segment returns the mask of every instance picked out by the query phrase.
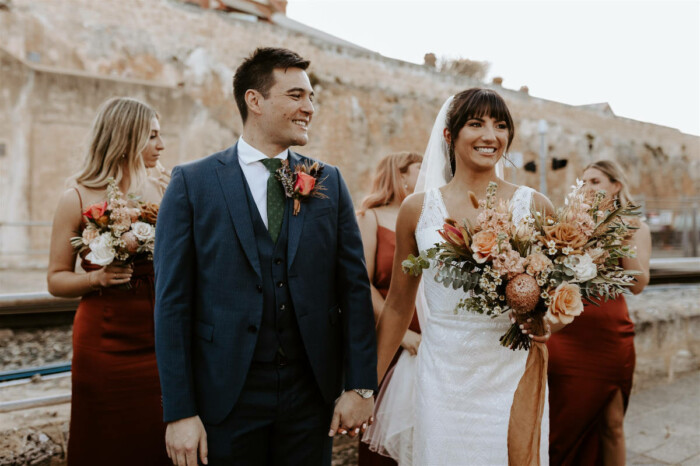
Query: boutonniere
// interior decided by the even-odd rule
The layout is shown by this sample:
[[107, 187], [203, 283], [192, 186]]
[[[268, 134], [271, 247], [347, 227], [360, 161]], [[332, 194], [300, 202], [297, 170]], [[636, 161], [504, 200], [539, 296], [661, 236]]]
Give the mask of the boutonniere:
[[322, 184], [326, 177], [321, 178], [324, 166], [315, 161], [311, 166], [304, 163], [296, 165], [293, 173], [290, 167], [288, 160], [283, 160], [282, 165], [276, 172], [276, 176], [281, 183], [285, 192], [286, 197], [294, 199], [294, 207], [293, 214], [296, 216], [300, 210], [301, 202], [313, 197], [322, 198], [328, 197], [322, 192], [327, 188]]

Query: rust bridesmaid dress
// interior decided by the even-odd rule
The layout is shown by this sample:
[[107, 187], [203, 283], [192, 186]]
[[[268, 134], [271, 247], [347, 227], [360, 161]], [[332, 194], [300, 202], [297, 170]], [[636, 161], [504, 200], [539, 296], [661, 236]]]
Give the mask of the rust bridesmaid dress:
[[[135, 261], [130, 290], [108, 287], [84, 295], [78, 307], [73, 326], [72, 397], [68, 457], [68, 466], [154, 466], [171, 464], [165, 449], [165, 425], [162, 420], [159, 378], [156, 363], [154, 337], [154, 274], [151, 260]], [[82, 265], [84, 270], [91, 271], [99, 268], [83, 258]]]
[[552, 335], [547, 345], [549, 350], [549, 364], [548, 373], [550, 413], [550, 443], [549, 452], [551, 465], [602, 465], [599, 433], [604, 409], [619, 389], [622, 394], [625, 410], [628, 404], [635, 365], [634, 325], [630, 319], [624, 295], [614, 300], [599, 301], [600, 306], [586, 305], [583, 313], [561, 331]]
[[[377, 244], [375, 262], [375, 270], [373, 284], [383, 297], [386, 298], [390, 285], [396, 241], [395, 232], [382, 226], [378, 226], [377, 233]], [[368, 444], [364, 443], [360, 441], [359, 445], [358, 466], [393, 466], [397, 464], [393, 459], [370, 450]], [[420, 329], [416, 313], [414, 312], [409, 328], [411, 330], [420, 333]], [[387, 371], [396, 364], [403, 349], [400, 347], [392, 361]]]

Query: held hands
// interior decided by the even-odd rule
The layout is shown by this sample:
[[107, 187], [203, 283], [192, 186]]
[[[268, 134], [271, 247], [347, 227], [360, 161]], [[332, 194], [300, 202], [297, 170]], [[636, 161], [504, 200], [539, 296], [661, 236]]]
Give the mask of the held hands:
[[205, 466], [208, 462], [207, 434], [198, 415], [193, 417], [185, 418], [167, 424], [165, 439], [167, 454], [175, 466], [197, 466], [197, 452], [202, 462]]
[[347, 434], [352, 437], [364, 432], [368, 425], [372, 423], [372, 415], [374, 407], [374, 398], [372, 397], [365, 399], [352, 390], [343, 393], [336, 403], [328, 436], [333, 437], [336, 433]]
[[421, 342], [421, 335], [411, 330], [407, 330], [405, 334], [401, 343], [401, 347], [407, 351], [414, 356], [417, 354], [418, 349]]
[[88, 277], [92, 279], [90, 281], [91, 287], [98, 285], [101, 287], [107, 287], [126, 284], [130, 282], [133, 272], [133, 265], [118, 265], [113, 263], [93, 272], [88, 272], [95, 275], [95, 277]]

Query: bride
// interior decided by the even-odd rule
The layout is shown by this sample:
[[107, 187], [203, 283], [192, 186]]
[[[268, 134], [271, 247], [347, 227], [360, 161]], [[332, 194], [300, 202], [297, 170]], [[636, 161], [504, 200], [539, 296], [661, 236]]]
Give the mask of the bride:
[[[438, 115], [424, 159], [415, 194], [405, 200], [398, 215], [396, 231], [396, 247], [390, 291], [378, 324], [378, 375], [381, 380], [408, 327], [415, 303], [424, 337], [417, 356], [403, 355], [378, 399], [375, 423], [365, 437], [371, 448], [393, 457], [402, 465], [508, 465], [508, 425], [514, 393], [526, 366], [527, 351], [509, 351], [499, 345], [499, 338], [511, 324], [507, 315], [492, 319], [487, 316], [454, 312], [456, 305], [465, 295], [463, 291], [449, 289], [434, 280], [435, 267], [424, 270], [423, 279], [402, 273], [401, 263], [410, 254], [415, 255], [441, 241], [438, 231], [448, 217], [476, 224], [477, 211], [469, 201], [469, 190], [480, 199], [485, 198], [488, 184], [494, 181], [498, 186], [496, 197], [508, 201], [515, 223], [529, 214], [531, 205], [541, 212], [553, 213], [552, 204], [546, 197], [527, 187], [510, 184], [497, 175], [497, 164], [507, 151], [514, 137], [514, 123], [504, 100], [493, 90], [476, 88], [464, 91], [447, 100]], [[548, 410], [545, 402], [540, 439], [534, 434], [529, 447], [535, 452], [529, 464], [548, 464]], [[545, 343], [550, 335], [548, 330], [544, 336], [529, 335], [535, 342]], [[407, 414], [406, 406], [414, 406], [415, 412]], [[413, 401], [398, 401], [399, 397], [412, 397]], [[522, 331], [529, 334], [529, 324]]]

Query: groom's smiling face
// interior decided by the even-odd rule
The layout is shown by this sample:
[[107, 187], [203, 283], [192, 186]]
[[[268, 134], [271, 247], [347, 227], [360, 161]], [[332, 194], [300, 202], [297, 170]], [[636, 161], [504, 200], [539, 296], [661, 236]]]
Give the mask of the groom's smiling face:
[[286, 69], [275, 69], [273, 73], [275, 81], [268, 93], [268, 97], [261, 100], [261, 122], [264, 129], [271, 141], [283, 147], [302, 146], [308, 143], [308, 127], [311, 121], [314, 110], [313, 103], [314, 93], [307, 75], [304, 70], [297, 68], [290, 68]]

